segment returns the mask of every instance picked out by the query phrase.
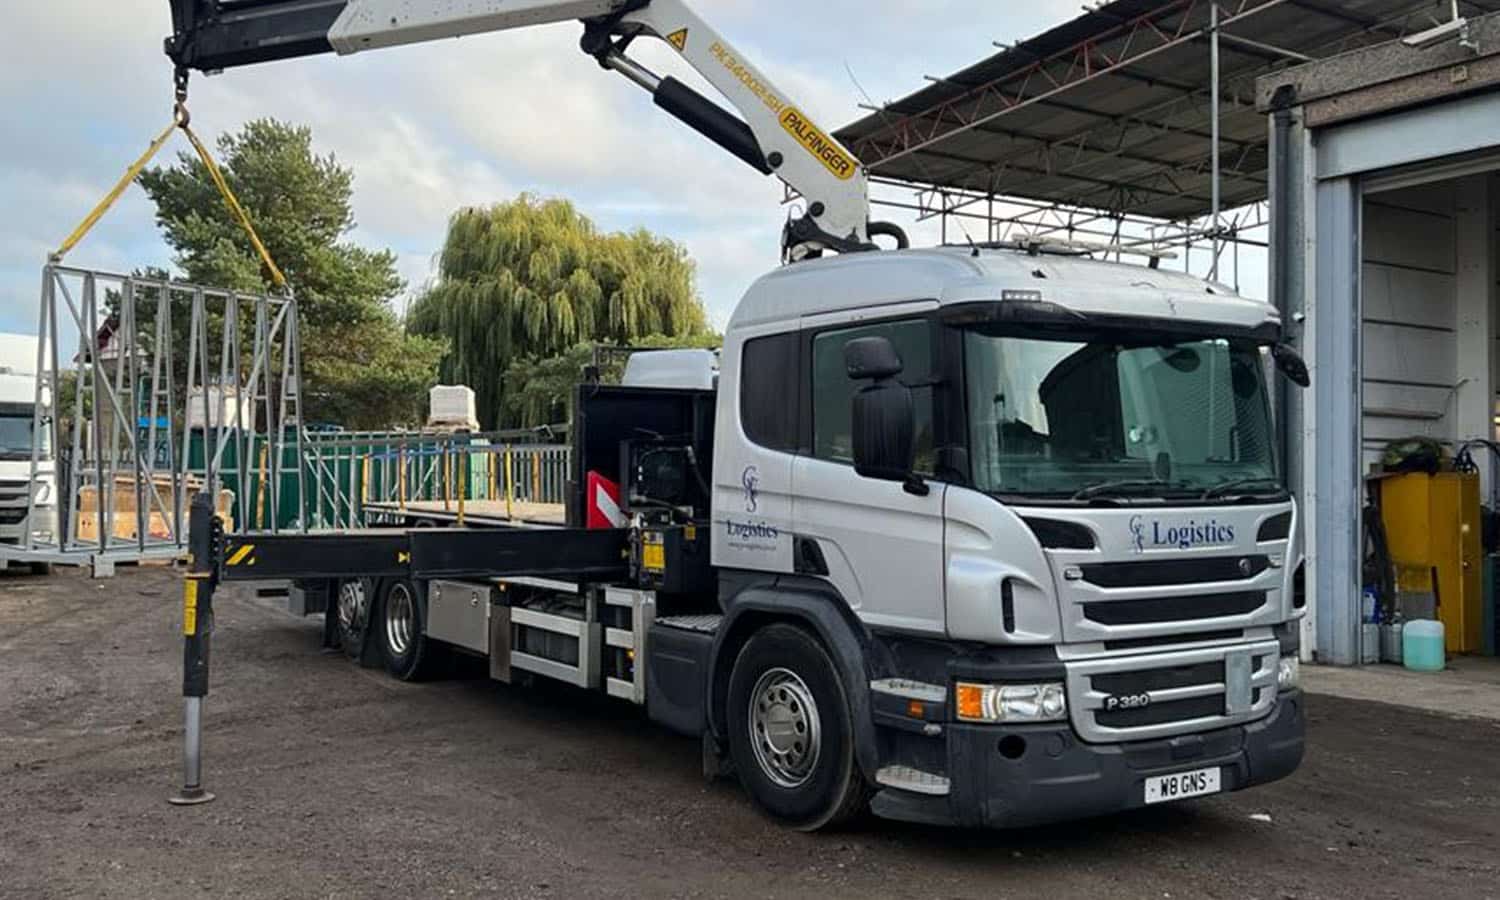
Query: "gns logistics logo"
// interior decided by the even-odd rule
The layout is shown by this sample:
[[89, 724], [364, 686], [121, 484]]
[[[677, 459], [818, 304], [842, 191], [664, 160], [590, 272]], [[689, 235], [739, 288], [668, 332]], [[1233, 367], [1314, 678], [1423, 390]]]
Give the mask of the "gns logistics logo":
[[776, 541], [780, 535], [779, 529], [766, 522], [741, 522], [730, 519], [725, 522], [727, 536], [732, 538]]
[[1200, 546], [1209, 546], [1233, 544], [1235, 540], [1235, 530], [1232, 524], [1220, 523], [1216, 518], [1200, 522], [1194, 519], [1178, 524], [1164, 524], [1159, 520], [1146, 521], [1140, 516], [1133, 516], [1129, 523], [1135, 553], [1142, 553], [1148, 548], [1172, 547], [1185, 550]]

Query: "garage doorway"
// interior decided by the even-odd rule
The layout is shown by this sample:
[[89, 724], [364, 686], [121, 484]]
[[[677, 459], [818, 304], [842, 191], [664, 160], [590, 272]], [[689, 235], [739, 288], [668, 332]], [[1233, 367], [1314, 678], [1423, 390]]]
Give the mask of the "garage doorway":
[[[1377, 505], [1363, 520], [1361, 586], [1376, 589], [1381, 621], [1438, 618], [1444, 622], [1450, 652], [1494, 652], [1494, 615], [1486, 600], [1485, 577], [1490, 565], [1483, 509], [1498, 509], [1495, 454], [1476, 441], [1495, 441], [1500, 333], [1500, 267], [1500, 162], [1491, 156], [1437, 162], [1362, 177], [1359, 255], [1359, 465], [1365, 481], [1364, 499]], [[1478, 476], [1446, 471], [1436, 475], [1378, 477], [1393, 460], [1393, 442], [1420, 469], [1429, 454], [1441, 456], [1431, 466], [1452, 469], [1446, 460], [1467, 449]], [[1361, 598], [1360, 660], [1379, 659], [1380, 634], [1367, 598]], [[1386, 628], [1386, 655], [1390, 655], [1393, 632]]]

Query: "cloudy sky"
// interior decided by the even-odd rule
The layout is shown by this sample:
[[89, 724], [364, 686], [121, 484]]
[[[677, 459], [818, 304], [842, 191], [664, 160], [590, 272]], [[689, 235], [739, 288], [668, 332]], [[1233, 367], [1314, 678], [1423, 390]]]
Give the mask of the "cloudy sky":
[[[449, 214], [461, 206], [503, 201], [523, 191], [568, 197], [606, 230], [642, 226], [684, 242], [698, 262], [701, 294], [719, 327], [750, 280], [776, 264], [783, 212], [779, 183], [752, 171], [653, 107], [648, 95], [583, 57], [576, 48], [579, 25], [565, 24], [338, 58], [327, 56], [235, 70], [212, 78], [194, 77], [191, 102], [195, 126], [206, 139], [264, 115], [311, 125], [319, 152], [331, 152], [355, 171], [356, 242], [395, 250], [411, 291], [428, 281]], [[0, 47], [0, 330], [34, 332], [40, 267], [47, 255], [165, 123], [170, 103], [170, 67], [159, 47], [171, 28], [167, 0], [51, 0], [8, 4]], [[947, 74], [994, 51], [990, 41], [1026, 38], [1079, 13], [1079, 0], [979, 3], [962, 0], [825, 0], [816, 4], [777, 0], [699, 0], [698, 9], [829, 131], [860, 116], [858, 82], [877, 102], [897, 98], [922, 85], [924, 74]], [[76, 265], [121, 271], [170, 261], [143, 193], [135, 187], [69, 260]], [[634, 52], [648, 65], [701, 85], [663, 44], [641, 43]], [[919, 244], [931, 229], [916, 229]]]

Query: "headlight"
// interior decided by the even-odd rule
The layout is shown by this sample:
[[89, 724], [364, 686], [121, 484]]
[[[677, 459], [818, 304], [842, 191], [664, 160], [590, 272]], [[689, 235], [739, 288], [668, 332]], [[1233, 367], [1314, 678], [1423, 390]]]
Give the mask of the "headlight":
[[986, 685], [960, 682], [957, 686], [957, 718], [963, 721], [1021, 723], [1055, 721], [1066, 717], [1066, 699], [1062, 683]]
[[1297, 656], [1281, 657], [1278, 664], [1277, 677], [1279, 691], [1286, 691], [1295, 689], [1300, 686], [1300, 663]]
[[51, 499], [52, 487], [49, 482], [42, 481], [38, 483], [33, 496], [34, 503], [39, 504], [46, 504]]

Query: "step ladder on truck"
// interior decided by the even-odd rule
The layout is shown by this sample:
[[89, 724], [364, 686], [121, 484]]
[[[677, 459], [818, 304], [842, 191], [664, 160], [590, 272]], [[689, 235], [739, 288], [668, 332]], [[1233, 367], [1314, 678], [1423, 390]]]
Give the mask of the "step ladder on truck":
[[[642, 705], [650, 720], [703, 741], [707, 769], [734, 773], [758, 807], [793, 828], [829, 827], [867, 807], [892, 819], [1011, 828], [1245, 788], [1292, 773], [1304, 752], [1297, 621], [1307, 610], [1300, 519], [1277, 460], [1268, 382], [1279, 374], [1305, 386], [1308, 370], [1282, 337], [1275, 308], [1186, 275], [1098, 261], [1066, 248], [994, 244], [912, 250], [897, 227], [870, 221], [865, 169], [681, 0], [329, 0], [240, 4], [214, 0], [172, 0], [175, 29], [166, 49], [181, 70], [213, 70], [328, 51], [344, 53], [580, 18], [584, 50], [743, 161], [786, 182], [807, 204], [783, 231], [784, 266], [753, 283], [730, 319], [717, 369], [701, 356], [645, 367], [619, 386], [580, 385], [572, 431], [572, 471], [563, 523], [549, 526], [393, 529], [304, 534], [221, 533], [208, 508], [195, 508], [188, 590], [189, 789], [198, 790], [197, 739], [214, 586], [224, 581], [287, 579], [295, 612], [324, 615], [326, 640], [402, 679], [419, 678], [447, 653], [482, 657], [498, 681], [550, 678]], [[636, 38], [663, 39], [737, 108], [740, 117], [626, 55]]]

